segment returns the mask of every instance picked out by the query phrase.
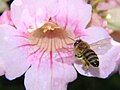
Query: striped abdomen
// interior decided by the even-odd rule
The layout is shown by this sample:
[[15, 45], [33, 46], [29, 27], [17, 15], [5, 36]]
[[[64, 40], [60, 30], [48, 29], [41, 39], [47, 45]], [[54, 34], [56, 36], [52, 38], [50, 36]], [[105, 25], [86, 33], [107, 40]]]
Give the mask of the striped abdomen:
[[94, 67], [98, 67], [99, 65], [99, 59], [97, 55], [94, 51], [90, 49], [86, 49], [84, 53], [83, 54], [83, 55], [88, 62]]

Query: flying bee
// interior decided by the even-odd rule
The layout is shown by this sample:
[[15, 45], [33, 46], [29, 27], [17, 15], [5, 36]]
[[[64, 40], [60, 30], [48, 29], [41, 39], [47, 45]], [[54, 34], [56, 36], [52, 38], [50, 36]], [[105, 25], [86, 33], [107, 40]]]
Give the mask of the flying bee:
[[75, 58], [76, 56], [77, 60], [80, 60], [84, 66], [83, 68], [84, 70], [88, 70], [89, 68], [89, 66], [91, 66], [95, 68], [98, 68], [99, 66], [99, 58], [97, 54], [101, 55], [106, 53], [111, 47], [110, 42], [110, 38], [105, 39], [101, 40], [100, 40], [97, 42], [90, 44], [86, 43], [88, 42], [83, 41], [80, 39], [76, 40], [74, 44], [75, 54]]

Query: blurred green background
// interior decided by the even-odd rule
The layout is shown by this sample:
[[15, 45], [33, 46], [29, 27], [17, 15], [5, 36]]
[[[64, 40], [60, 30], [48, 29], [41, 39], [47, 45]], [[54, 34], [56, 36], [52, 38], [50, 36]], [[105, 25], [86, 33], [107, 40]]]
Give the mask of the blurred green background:
[[[116, 73], [117, 74], [114, 74], [107, 78], [108, 79], [93, 78], [86, 77], [79, 74], [78, 73], [78, 77], [75, 81], [68, 84], [68, 89], [66, 90], [120, 90], [120, 75]], [[1, 78], [0, 76], [0, 90], [25, 90], [24, 85], [24, 76], [23, 76], [12, 81], [7, 80], [3, 75]]]
[[68, 89], [69, 90], [120, 90], [120, 75], [116, 73], [117, 74], [114, 74], [109, 77], [105, 79], [95, 78], [91, 78], [80, 75], [78, 75], [78, 78], [73, 82], [69, 84]]

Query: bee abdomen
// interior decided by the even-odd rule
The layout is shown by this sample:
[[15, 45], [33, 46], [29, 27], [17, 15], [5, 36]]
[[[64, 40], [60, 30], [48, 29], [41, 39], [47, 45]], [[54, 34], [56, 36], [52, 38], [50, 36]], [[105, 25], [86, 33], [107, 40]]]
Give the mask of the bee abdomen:
[[94, 67], [98, 67], [99, 65], [99, 59], [97, 55], [93, 50], [89, 49], [88, 49], [84, 52], [84, 56], [89, 63]]

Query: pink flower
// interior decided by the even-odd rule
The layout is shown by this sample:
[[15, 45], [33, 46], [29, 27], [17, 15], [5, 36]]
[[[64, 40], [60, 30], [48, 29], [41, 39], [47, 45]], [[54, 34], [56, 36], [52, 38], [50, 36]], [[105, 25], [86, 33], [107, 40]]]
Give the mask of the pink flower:
[[[67, 90], [67, 83], [75, 80], [77, 76], [75, 68], [77, 69], [79, 73], [87, 76], [91, 76], [104, 78], [108, 76], [115, 68], [117, 56], [119, 51], [118, 46], [113, 46], [110, 39], [108, 45], [111, 45], [112, 48], [108, 50], [108, 52], [103, 55], [99, 55], [100, 59], [100, 65], [98, 69], [91, 68], [86, 72], [82, 69], [83, 63], [75, 63], [76, 59], [71, 49], [73, 50], [73, 43], [74, 43], [72, 39], [76, 39], [80, 38], [90, 44], [106, 38], [111, 38], [105, 30], [100, 27], [93, 27], [86, 29], [85, 28], [89, 22], [91, 17], [91, 6], [85, 3], [84, 0], [48, 0], [35, 0], [15, 0], [11, 6], [11, 18], [16, 28], [12, 26], [8, 25], [0, 25], [0, 42], [1, 40], [0, 49], [0, 56], [5, 63], [5, 76], [10, 80], [14, 79], [21, 76], [25, 73], [25, 86], [27, 90]], [[109, 67], [109, 65], [112, 66], [113, 67]], [[71, 65], [74, 64], [74, 68], [73, 65]]]
[[[5, 24], [12, 25], [12, 22], [10, 18], [10, 11], [6, 9], [0, 17], [0, 24]], [[5, 73], [4, 61], [1, 57], [0, 59], [0, 76], [4, 75]], [[1, 51], [0, 53], [1, 55]]]
[[109, 32], [107, 33], [112, 33], [114, 31], [108, 27], [108, 24], [106, 20], [101, 17], [102, 16], [96, 13], [92, 13], [92, 16], [89, 26], [97, 26], [102, 27], [107, 31]]
[[[120, 75], [120, 53], [119, 51], [116, 63], [116, 67], [115, 71], [118, 71]], [[120, 46], [120, 43], [119, 43], [115, 41], [111, 42], [116, 46]]]
[[0, 17], [0, 24], [7, 24], [13, 26], [14, 26], [14, 25], [11, 19], [10, 12], [10, 11], [6, 9]]
[[120, 7], [120, 0], [105, 0], [105, 1], [99, 4], [98, 3], [97, 9], [103, 10], [107, 10], [113, 8]]
[[5, 73], [4, 60], [3, 62], [2, 58], [0, 58], [0, 76], [4, 75]]

